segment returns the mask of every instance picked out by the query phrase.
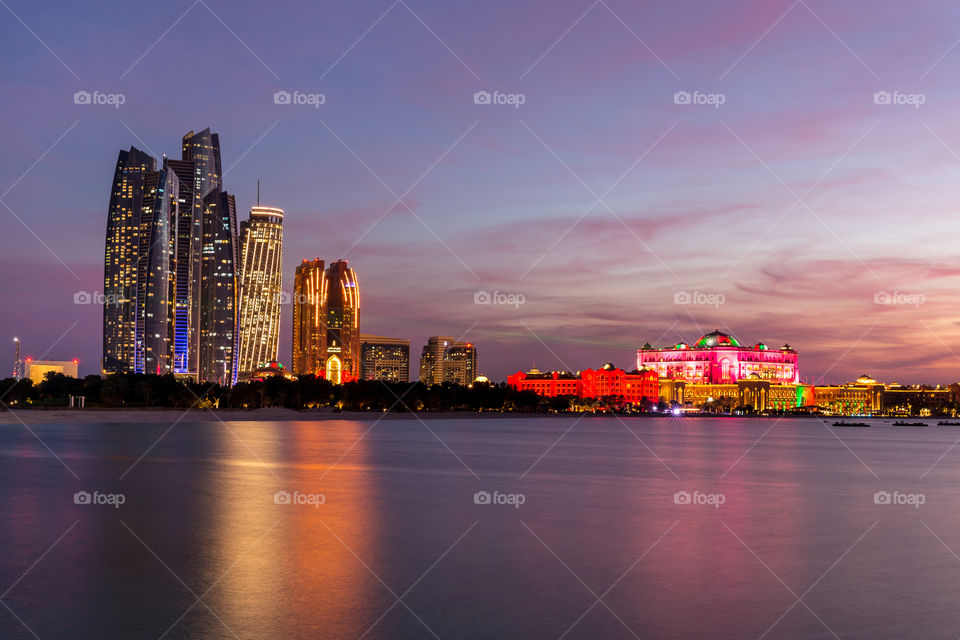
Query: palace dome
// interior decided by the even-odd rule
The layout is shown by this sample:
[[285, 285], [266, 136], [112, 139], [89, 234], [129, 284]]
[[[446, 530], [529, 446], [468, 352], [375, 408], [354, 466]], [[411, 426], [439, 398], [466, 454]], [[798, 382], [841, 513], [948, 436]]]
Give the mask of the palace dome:
[[695, 348], [711, 348], [728, 346], [731, 347], [739, 347], [740, 345], [737, 340], [728, 334], [715, 330], [716, 331], [703, 335], [695, 344]]

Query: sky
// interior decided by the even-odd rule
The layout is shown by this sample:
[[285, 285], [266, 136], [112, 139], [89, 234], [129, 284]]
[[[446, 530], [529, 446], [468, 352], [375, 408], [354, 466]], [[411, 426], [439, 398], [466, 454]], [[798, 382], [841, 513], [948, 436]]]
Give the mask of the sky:
[[[246, 218], [261, 179], [261, 203], [285, 209], [284, 289], [292, 289], [294, 268], [303, 258], [348, 259], [361, 284], [361, 332], [411, 339], [412, 378], [421, 347], [432, 334], [459, 337], [477, 344], [480, 371], [495, 380], [528, 368], [578, 370], [610, 362], [631, 370], [641, 343], [665, 346], [720, 328], [744, 343], [789, 344], [798, 350], [803, 381], [846, 382], [865, 372], [884, 382], [944, 384], [960, 380], [960, 240], [955, 227], [960, 196], [960, 5], [954, 2], [767, 0], [453, 2], [449, 0], [357, 0], [272, 3], [214, 0], [139, 3], [0, 1], [0, 146], [0, 346], [12, 365], [14, 335], [31, 358], [80, 359], [81, 374], [100, 372], [102, 307], [75, 303], [78, 292], [101, 293], [107, 205], [117, 152], [130, 147], [178, 158], [183, 134], [209, 126], [221, 136], [225, 189], [236, 194], [239, 218]], [[279, 360], [289, 363], [292, 309], [283, 309]]]

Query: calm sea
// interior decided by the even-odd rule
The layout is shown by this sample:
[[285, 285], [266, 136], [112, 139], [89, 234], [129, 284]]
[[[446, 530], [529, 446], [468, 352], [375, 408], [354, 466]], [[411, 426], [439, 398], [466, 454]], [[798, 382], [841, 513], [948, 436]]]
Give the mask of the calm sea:
[[192, 423], [189, 416], [178, 424], [33, 425], [37, 438], [21, 425], [0, 425], [0, 637], [53, 639], [266, 638], [546, 638], [865, 638], [958, 638], [960, 632], [960, 427], [899, 428], [879, 421], [870, 429], [834, 429], [814, 420], [549, 418]]

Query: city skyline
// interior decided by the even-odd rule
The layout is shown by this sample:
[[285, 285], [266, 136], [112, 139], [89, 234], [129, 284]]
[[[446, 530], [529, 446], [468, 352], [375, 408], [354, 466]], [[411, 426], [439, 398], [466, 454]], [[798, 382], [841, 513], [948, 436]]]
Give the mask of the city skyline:
[[[744, 3], [722, 8], [696, 2], [695, 11], [614, 4], [558, 5], [550, 12], [520, 7], [477, 8], [362, 3], [331, 25], [254, 5], [194, 7], [188, 19], [171, 26], [188, 5], [163, 15], [131, 7], [108, 22], [106, 7], [61, 8], [63, 20], [50, 20], [43, 7], [10, 5], [50, 50], [13, 19], [2, 47], [13, 73], [3, 95], [11, 116], [32, 126], [7, 129], [0, 167], [8, 223], [2, 260], [18, 281], [0, 293], [3, 332], [21, 338], [26, 355], [80, 360], [82, 373], [97, 372], [100, 307], [73, 303], [76, 292], [101, 292], [103, 216], [110, 163], [132, 145], [159, 160], [174, 136], [197, 124], [212, 126], [225, 140], [222, 169], [242, 211], [253, 205], [257, 178], [269, 200], [288, 211], [287, 283], [302, 256], [347, 258], [365, 275], [364, 327], [419, 344], [439, 332], [483, 345], [482, 372], [497, 380], [535, 360], [542, 369], [575, 369], [609, 361], [625, 366], [642, 343], [666, 344], [719, 328], [749, 342], [790, 343], [804, 354], [804, 372], [841, 383], [865, 372], [888, 381], [946, 383], [957, 378], [955, 295], [960, 283], [955, 243], [944, 228], [955, 214], [960, 128], [953, 115], [957, 92], [951, 81], [960, 59], [950, 27], [960, 10], [944, 2], [906, 16], [891, 8], [865, 13], [832, 5]], [[197, 46], [222, 73], [213, 92], [207, 80], [181, 77]], [[168, 77], [192, 99], [157, 94], [151, 85]], [[104, 59], [90, 33], [131, 53]], [[279, 353], [289, 353], [292, 315], [284, 310]], [[915, 35], [892, 43], [874, 35], [905, 26]], [[122, 105], [94, 104], [94, 93], [125, 96]], [[491, 293], [491, 303], [475, 304], [477, 292]], [[514, 295], [514, 303], [497, 303], [492, 294]], [[297, 38], [319, 45], [306, 54]]]

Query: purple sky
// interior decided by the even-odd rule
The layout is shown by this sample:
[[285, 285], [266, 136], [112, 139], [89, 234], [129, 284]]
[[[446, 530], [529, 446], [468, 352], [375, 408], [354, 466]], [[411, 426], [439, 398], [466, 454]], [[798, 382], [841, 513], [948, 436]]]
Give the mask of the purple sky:
[[[464, 336], [478, 345], [481, 371], [498, 380], [519, 369], [588, 368], [609, 361], [632, 369], [636, 347], [646, 341], [663, 345], [721, 328], [747, 343], [791, 344], [800, 352], [801, 377], [843, 382], [865, 371], [884, 381], [948, 383], [959, 379], [957, 206], [960, 195], [960, 6], [955, 2], [702, 1], [639, 3], [622, 0], [465, 3], [433, 0], [262, 3], [209, 0], [136, 3], [3, 0], [0, 15], [3, 123], [0, 127], [0, 268], [0, 336], [19, 336], [32, 357], [80, 358], [82, 374], [99, 371], [101, 308], [73, 303], [75, 291], [101, 292], [105, 214], [117, 151], [131, 146], [177, 158], [182, 134], [209, 126], [221, 134], [226, 189], [234, 193], [244, 220], [262, 179], [262, 203], [285, 208], [284, 285], [292, 287], [294, 267], [304, 258], [349, 259], [360, 279], [362, 332], [411, 338], [415, 378], [420, 347], [430, 335]], [[320, 107], [273, 103], [277, 90], [325, 95]], [[74, 92], [122, 93], [122, 106], [74, 104]], [[477, 291], [523, 294], [522, 306], [473, 304]], [[523, 105], [473, 103], [477, 91], [523, 94]], [[289, 362], [291, 312], [284, 310], [280, 358]], [[724, 104], [674, 104], [682, 90], [705, 100]]]

